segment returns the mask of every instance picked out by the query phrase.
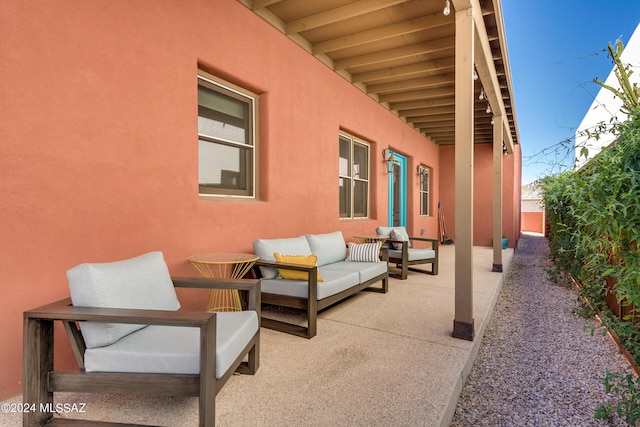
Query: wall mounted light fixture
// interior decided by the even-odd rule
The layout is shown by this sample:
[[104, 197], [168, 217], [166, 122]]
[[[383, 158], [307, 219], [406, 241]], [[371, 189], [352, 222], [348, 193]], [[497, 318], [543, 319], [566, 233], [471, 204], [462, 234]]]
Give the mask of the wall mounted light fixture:
[[400, 163], [399, 162], [392, 151], [388, 148], [387, 148], [382, 151], [383, 162], [386, 164], [387, 168], [387, 173], [391, 173], [393, 170], [393, 168], [390, 168], [389, 165], [397, 165]]

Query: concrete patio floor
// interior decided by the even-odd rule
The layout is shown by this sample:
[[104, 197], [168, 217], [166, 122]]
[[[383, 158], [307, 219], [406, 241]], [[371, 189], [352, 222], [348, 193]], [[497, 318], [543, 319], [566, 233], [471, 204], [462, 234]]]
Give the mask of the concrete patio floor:
[[[469, 342], [451, 337], [454, 315], [454, 245], [441, 246], [439, 276], [433, 276], [410, 272], [408, 280], [391, 279], [388, 294], [363, 292], [319, 314], [317, 336], [309, 340], [266, 329], [262, 329], [260, 369], [255, 376], [238, 375], [231, 378], [216, 398], [216, 422], [220, 426], [448, 426], [454, 413], [458, 397], [475, 357], [513, 255], [513, 249], [503, 250], [504, 273], [492, 273], [492, 248], [474, 247], [474, 313], [476, 340]], [[86, 403], [84, 414], [68, 414], [67, 418], [78, 418], [171, 426], [197, 426], [197, 398], [167, 398], [157, 399], [137, 397], [57, 394], [58, 402]], [[0, 425], [21, 425], [19, 415], [2, 413], [0, 417]], [[20, 395], [11, 401], [21, 401]]]

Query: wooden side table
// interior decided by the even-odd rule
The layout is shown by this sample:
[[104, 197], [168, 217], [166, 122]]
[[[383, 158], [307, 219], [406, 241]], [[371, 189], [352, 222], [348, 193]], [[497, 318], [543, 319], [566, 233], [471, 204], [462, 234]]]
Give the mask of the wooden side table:
[[[249, 272], [253, 265], [260, 257], [254, 254], [238, 253], [210, 253], [191, 256], [189, 260], [194, 267], [205, 277], [210, 278], [224, 278], [241, 279]], [[212, 289], [207, 306], [207, 311], [211, 312], [230, 311], [242, 311], [242, 306], [238, 291], [233, 289]]]

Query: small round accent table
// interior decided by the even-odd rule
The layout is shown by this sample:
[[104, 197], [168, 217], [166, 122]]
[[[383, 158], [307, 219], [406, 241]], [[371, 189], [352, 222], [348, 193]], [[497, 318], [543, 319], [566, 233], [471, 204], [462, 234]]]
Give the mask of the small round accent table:
[[373, 235], [365, 234], [357, 234], [359, 235], [354, 235], [353, 238], [359, 243], [375, 243], [379, 241], [383, 244], [391, 237], [382, 235], [371, 234]]
[[[189, 260], [194, 267], [205, 277], [210, 278], [222, 278], [241, 279], [248, 273], [254, 264], [259, 258], [257, 255], [244, 253], [210, 253], [191, 256]], [[242, 311], [242, 305], [240, 299], [238, 290], [232, 289], [212, 289], [207, 306], [207, 311], [211, 312], [230, 311]]]

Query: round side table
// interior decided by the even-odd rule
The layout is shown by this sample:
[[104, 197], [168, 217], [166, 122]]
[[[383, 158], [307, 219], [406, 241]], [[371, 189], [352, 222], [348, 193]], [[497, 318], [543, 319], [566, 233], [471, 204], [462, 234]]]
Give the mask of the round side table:
[[[259, 258], [257, 255], [244, 253], [209, 253], [188, 257], [191, 263], [204, 277], [211, 278], [222, 278], [241, 279], [248, 273], [254, 264]], [[242, 311], [242, 306], [238, 290], [232, 289], [212, 289], [207, 306], [207, 311], [211, 312], [228, 311]]]

